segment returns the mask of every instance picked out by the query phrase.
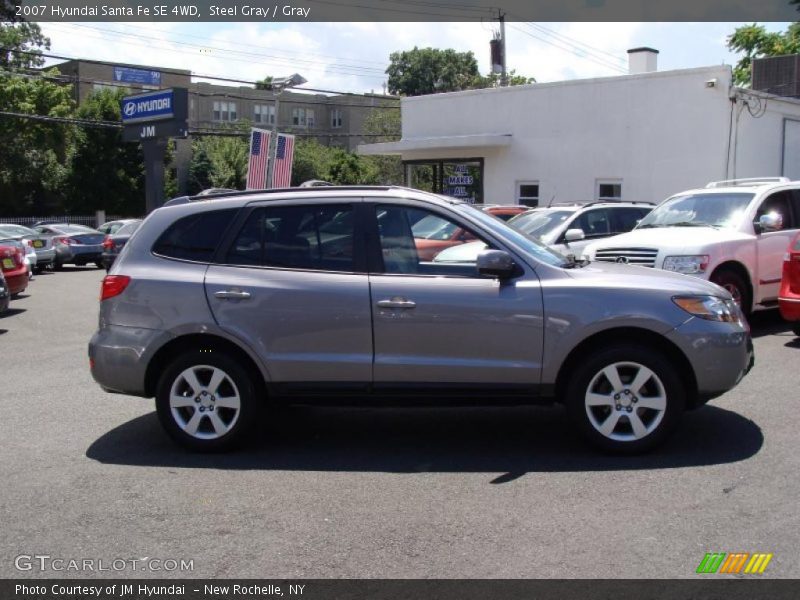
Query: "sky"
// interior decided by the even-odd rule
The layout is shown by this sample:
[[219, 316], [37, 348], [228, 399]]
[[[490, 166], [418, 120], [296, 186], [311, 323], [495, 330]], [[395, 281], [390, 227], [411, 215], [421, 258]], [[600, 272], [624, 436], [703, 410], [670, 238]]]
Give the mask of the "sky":
[[[251, 82], [269, 75], [283, 76], [298, 72], [309, 81], [304, 87], [354, 93], [382, 92], [390, 53], [417, 47], [452, 48], [458, 51], [473, 51], [482, 74], [490, 70], [489, 42], [498, 24], [490, 22], [432, 23], [388, 23], [384, 22], [332, 23], [295, 22], [285, 23], [40, 23], [43, 31], [51, 40], [50, 53], [72, 57], [190, 70], [197, 75], [209, 75]], [[542, 82], [619, 75], [627, 71], [627, 49], [645, 45], [659, 50], [658, 70], [666, 70], [736, 63], [738, 57], [726, 49], [726, 39], [740, 23], [577, 23], [532, 23], [510, 22], [506, 24], [507, 68]], [[769, 31], [784, 31], [789, 23], [765, 23]]]

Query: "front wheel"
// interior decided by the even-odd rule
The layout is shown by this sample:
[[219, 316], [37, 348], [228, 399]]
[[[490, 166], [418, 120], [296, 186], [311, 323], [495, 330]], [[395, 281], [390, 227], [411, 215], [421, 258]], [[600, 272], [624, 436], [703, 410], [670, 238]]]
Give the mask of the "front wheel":
[[674, 366], [664, 355], [647, 347], [633, 344], [622, 344], [609, 347], [587, 357], [575, 370], [567, 386], [565, 399], [570, 416], [584, 436], [593, 444], [606, 451], [622, 454], [634, 454], [648, 451], [663, 442], [675, 428], [684, 410], [686, 392]]
[[745, 281], [736, 271], [727, 268], [723, 268], [711, 274], [710, 281], [722, 287], [731, 294], [735, 302], [746, 316], [750, 314], [751, 306], [751, 301], [749, 289]]
[[171, 438], [188, 449], [195, 451], [219, 451], [229, 449], [242, 442], [255, 423], [257, 404], [256, 387], [249, 373], [228, 356], [212, 350], [204, 352], [190, 352], [176, 359], [163, 373], [157, 387], [156, 406], [160, 422]]

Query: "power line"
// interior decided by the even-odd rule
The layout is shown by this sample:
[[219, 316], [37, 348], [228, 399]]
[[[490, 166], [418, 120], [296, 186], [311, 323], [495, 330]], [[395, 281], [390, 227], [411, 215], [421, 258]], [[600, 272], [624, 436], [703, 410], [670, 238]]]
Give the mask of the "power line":
[[[371, 67], [333, 63], [329, 64], [323, 64], [318, 61], [296, 58], [291, 59], [272, 55], [243, 51], [233, 50], [217, 47], [173, 40], [162, 37], [148, 36], [116, 30], [105, 30], [109, 33], [113, 33], [116, 37], [121, 36], [134, 38], [138, 40], [150, 40], [194, 48], [198, 50], [213, 50], [241, 56], [248, 56], [254, 58], [270, 59], [274, 61], [288, 65], [302, 65], [306, 69], [323, 72], [333, 72], [348, 75], [367, 77], [371, 75], [375, 75], [372, 79], [383, 80], [384, 70], [376, 67]], [[130, 41], [115, 39], [114, 42], [139, 47], [153, 47], [152, 43], [138, 43]], [[80, 24], [69, 24], [69, 26], [84, 27], [99, 35], [98, 39], [108, 39], [101, 30]], [[243, 58], [226, 57], [226, 60], [248, 64], [260, 64], [254, 61]], [[173, 52], [187, 55], [198, 56], [195, 52], [184, 51], [177, 49], [169, 49]], [[59, 23], [54, 25], [63, 25]]]
[[537, 23], [525, 22], [523, 24], [536, 29], [546, 34], [554, 37], [565, 43], [573, 45], [580, 51], [595, 54], [601, 60], [608, 60], [600, 56], [601, 54], [611, 58], [615, 61], [624, 64], [625, 60], [617, 55], [607, 52], [604, 50], [597, 48], [548, 28]]
[[[30, 56], [48, 58], [66, 61], [73, 61], [114, 67], [123, 66], [137, 66], [101, 60], [71, 57], [49, 53], [27, 51], [9, 47], [0, 47], [0, 51], [9, 52]], [[181, 76], [188, 76], [200, 79], [205, 79], [250, 85], [269, 85], [262, 82], [194, 73], [189, 70], [180, 70], [158, 67], [158, 71], [164, 74], [169, 74]], [[393, 96], [382, 96], [313, 88], [304, 88], [296, 87], [293, 91], [307, 91], [326, 94], [364, 98], [370, 97], [379, 98], [384, 98], [388, 100], [400, 100]]]

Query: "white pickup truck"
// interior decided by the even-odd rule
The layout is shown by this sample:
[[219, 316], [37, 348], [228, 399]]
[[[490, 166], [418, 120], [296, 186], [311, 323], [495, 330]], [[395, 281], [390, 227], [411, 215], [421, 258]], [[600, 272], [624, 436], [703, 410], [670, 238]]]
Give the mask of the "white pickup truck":
[[667, 199], [646, 216], [631, 232], [605, 239], [586, 247], [583, 257], [593, 260], [660, 268], [705, 278], [727, 289], [745, 312], [776, 306], [785, 252], [800, 227], [800, 181], [792, 182], [785, 177], [714, 181], [703, 188], [682, 192]]

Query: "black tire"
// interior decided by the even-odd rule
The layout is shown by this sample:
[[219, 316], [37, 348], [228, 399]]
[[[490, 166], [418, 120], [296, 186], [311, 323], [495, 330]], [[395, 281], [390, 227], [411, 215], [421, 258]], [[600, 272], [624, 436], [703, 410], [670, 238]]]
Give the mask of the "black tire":
[[37, 265], [34, 269], [33, 267], [33, 273], [36, 275], [38, 275], [42, 273], [44, 269], [44, 267], [40, 266]]
[[800, 322], [796, 321], [792, 323], [792, 331], [796, 336], [800, 337]]
[[57, 261], [53, 263], [53, 269], [56, 271], [62, 271], [63, 269], [63, 263]]
[[[257, 395], [255, 382], [249, 372], [227, 355], [213, 351], [189, 351], [176, 359], [164, 370], [157, 385], [156, 406], [159, 419], [167, 434], [175, 441], [189, 450], [199, 452], [216, 452], [232, 449], [245, 440], [257, 421], [259, 399]], [[204, 385], [208, 385], [212, 372], [204, 367], [209, 367], [221, 370], [228, 379], [216, 390], [203, 389], [207, 392], [201, 403], [196, 400], [186, 380], [182, 378], [182, 373], [193, 368], [199, 382]], [[240, 402], [235, 419], [231, 409], [214, 405], [215, 394], [231, 396], [237, 392]], [[173, 409], [170, 404], [170, 397], [174, 385], [180, 394], [192, 400], [194, 404]], [[216, 415], [229, 430], [220, 435], [216, 433], [212, 418]], [[195, 416], [199, 419], [200, 427], [194, 436], [186, 431]], [[206, 405], [206, 412], [199, 414]], [[214, 406], [218, 407], [214, 414]]]
[[[584, 356], [574, 370], [565, 391], [564, 399], [570, 417], [584, 437], [595, 446], [609, 453], [631, 455], [649, 451], [665, 441], [677, 426], [686, 404], [686, 391], [675, 367], [662, 353], [636, 343], [619, 343]], [[627, 387], [641, 371], [641, 366], [649, 369], [655, 377], [650, 378], [637, 390]], [[613, 390], [609, 380], [601, 372], [609, 366], [619, 375], [622, 388]], [[593, 391], [598, 398], [608, 396], [609, 405], [587, 406], [587, 394]], [[637, 438], [631, 417], [635, 417], [647, 433]], [[658, 395], [665, 400], [663, 410], [642, 406], [646, 404], [656, 404]], [[612, 424], [610, 436], [600, 432], [604, 424]]]
[[107, 272], [108, 270], [104, 265], [102, 261], [96, 261], [95, 264], [98, 269], [105, 269]]
[[752, 300], [748, 285], [739, 273], [731, 269], [722, 268], [714, 272], [710, 277], [710, 281], [724, 288], [729, 291], [745, 315], [749, 317], [752, 309]]

